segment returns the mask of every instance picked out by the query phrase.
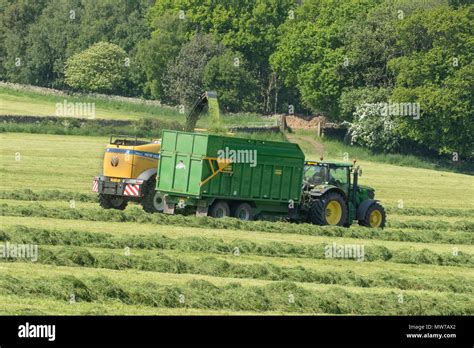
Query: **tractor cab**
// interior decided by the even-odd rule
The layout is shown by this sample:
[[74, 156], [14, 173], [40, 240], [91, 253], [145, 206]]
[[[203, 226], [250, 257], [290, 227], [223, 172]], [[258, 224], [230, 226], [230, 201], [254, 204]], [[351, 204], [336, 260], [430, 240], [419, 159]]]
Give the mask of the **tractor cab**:
[[334, 186], [342, 189], [347, 196], [349, 194], [350, 176], [353, 166], [351, 163], [325, 162], [306, 161], [304, 168], [304, 182], [307, 188], [319, 190], [329, 186]]

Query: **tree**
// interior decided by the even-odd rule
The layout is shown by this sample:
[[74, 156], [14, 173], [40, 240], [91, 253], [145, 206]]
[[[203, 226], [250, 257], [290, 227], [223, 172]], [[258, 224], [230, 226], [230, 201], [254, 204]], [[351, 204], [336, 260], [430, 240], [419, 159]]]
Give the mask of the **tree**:
[[286, 19], [291, 18], [292, 14], [296, 9], [295, 1], [291, 0], [246, 0], [237, 2], [229, 2], [222, 4], [218, 4], [212, 14], [212, 26], [210, 31], [216, 35], [226, 47], [242, 53], [249, 63], [249, 68], [254, 71], [260, 86], [260, 111], [269, 112], [274, 109], [271, 102], [272, 96], [276, 98], [278, 91], [276, 77], [271, 68], [269, 61], [270, 56], [275, 50], [279, 35], [279, 29]]
[[166, 98], [173, 103], [183, 105], [190, 107], [194, 102], [204, 91], [204, 69], [211, 58], [220, 54], [223, 50], [222, 45], [217, 44], [211, 35], [202, 35], [198, 34], [190, 41], [183, 45], [177, 57], [168, 65], [166, 74], [163, 79], [163, 86]]
[[455, 152], [462, 156], [469, 157], [473, 156], [474, 122], [473, 106], [474, 46], [471, 30], [473, 5], [459, 8], [440, 7], [415, 12], [400, 24], [397, 45], [403, 56], [390, 60], [389, 67], [396, 77], [396, 85], [391, 99], [400, 102], [419, 102], [421, 111], [419, 119], [406, 118], [402, 119], [402, 131], [423, 147], [434, 150], [442, 154], [451, 154]]
[[341, 72], [345, 84], [339, 98], [339, 119], [351, 122], [357, 108], [367, 103], [379, 103], [388, 101], [395, 84], [393, 73], [388, 68], [388, 62], [397, 56], [396, 40], [397, 36], [396, 28], [401, 19], [397, 16], [400, 10], [408, 12], [402, 2], [393, 3], [385, 1], [379, 5], [368, 10], [365, 20], [361, 21], [353, 21], [347, 25], [343, 38], [345, 53], [345, 63], [342, 67]]
[[208, 90], [216, 91], [219, 99], [220, 106], [227, 111], [233, 112], [244, 111], [256, 111], [258, 107], [258, 82], [246, 68], [247, 63], [241, 54], [227, 49], [222, 55], [216, 56], [210, 59], [205, 68], [203, 77], [205, 89]]
[[26, 56], [27, 64], [27, 83], [57, 88], [63, 88], [64, 69], [64, 65], [68, 57], [72, 54], [71, 43], [77, 39], [79, 31], [82, 11], [82, 4], [79, 0], [69, 1], [53, 1], [48, 3], [37, 20], [30, 28], [27, 36], [25, 40], [27, 44]]
[[99, 42], [86, 50], [70, 57], [66, 63], [65, 72], [65, 82], [70, 86], [76, 89], [89, 92], [96, 92], [111, 93], [116, 92], [121, 88], [123, 88], [123, 84], [126, 79], [126, 59], [127, 55], [123, 49], [116, 45], [104, 42]]
[[350, 122], [354, 119], [354, 114], [358, 108], [365, 104], [373, 104], [387, 102], [390, 98], [392, 90], [388, 88], [368, 87], [362, 87], [358, 88], [349, 88], [345, 89], [342, 93], [339, 101], [340, 119], [346, 121]]
[[163, 79], [169, 64], [178, 54], [182, 46], [187, 41], [186, 37], [188, 21], [180, 19], [175, 15], [168, 12], [155, 19], [153, 26], [155, 29], [151, 35], [150, 39], [144, 40], [139, 44], [138, 49], [137, 58], [145, 73], [147, 81], [145, 87], [146, 93], [156, 98], [166, 102], [166, 97], [163, 84]]
[[127, 52], [133, 52], [137, 45], [140, 41], [149, 38], [150, 33], [150, 29], [144, 17], [147, 10], [149, 9], [151, 2], [147, 0], [102, 0], [98, 1], [83, 1], [83, 13], [80, 23], [81, 23], [79, 36], [80, 40], [73, 43], [77, 48], [82, 50], [97, 42], [102, 41], [113, 43], [121, 47]]
[[335, 119], [339, 118], [339, 98], [345, 86], [351, 83], [347, 78], [346, 63], [348, 59], [344, 40], [348, 26], [352, 22], [364, 20], [369, 9], [377, 5], [377, 2], [361, 0], [339, 1], [331, 1], [314, 0], [305, 2], [295, 13], [295, 19], [286, 21], [281, 30], [282, 32], [276, 50], [270, 59], [273, 68], [280, 76], [284, 84], [290, 88], [297, 88], [300, 93], [303, 105], [315, 112], [321, 112]]
[[38, 19], [46, 5], [46, 1], [42, 0], [35, 1], [23, 0], [14, 1], [0, 0], [0, 36], [0, 79], [5, 79], [12, 82], [29, 83], [35, 82], [30, 77], [30, 71], [27, 66], [29, 59], [26, 53], [28, 45], [25, 39], [31, 27]]
[[399, 11], [403, 11], [408, 12], [399, 0], [398, 2], [385, 1], [375, 7], [369, 9], [364, 19], [353, 21], [347, 25], [343, 38], [345, 54], [345, 64], [343, 64], [342, 73], [346, 81], [345, 86], [350, 89], [359, 88], [391, 88], [394, 84], [394, 77], [387, 67], [388, 61], [396, 57], [398, 53], [396, 46], [397, 34], [396, 30], [397, 26], [401, 20], [398, 16]]
[[64, 65], [67, 59], [74, 54], [82, 51], [99, 41], [114, 43], [125, 49], [130, 60], [130, 78], [119, 94], [135, 94], [140, 93], [145, 76], [141, 68], [137, 66], [135, 56], [137, 43], [149, 36], [150, 31], [143, 15], [151, 4], [149, 0], [95, 1], [69, 0], [40, 0], [36, 1], [18, 0], [0, 0], [0, 59], [4, 58], [5, 62], [0, 68], [0, 75], [11, 81], [64, 89]]
[[248, 63], [248, 70], [251, 70], [259, 82], [260, 90], [260, 95], [258, 99], [259, 109], [263, 111], [270, 111], [270, 101], [271, 95], [276, 93], [275, 77], [269, 63], [269, 57], [275, 49], [279, 34], [279, 26], [290, 16], [290, 10], [297, 9], [293, 0], [256, 0], [222, 1], [206, 0], [202, 1], [188, 0], [164, 0], [156, 2], [149, 12], [148, 17], [150, 22], [167, 12], [184, 18], [189, 22], [187, 37], [192, 37], [195, 31], [202, 34], [211, 34], [226, 47], [242, 54]]
[[97, 42], [102, 41], [112, 43], [117, 45], [124, 49], [127, 54], [127, 79], [123, 87], [117, 93], [124, 95], [130, 95], [135, 96], [143, 94], [147, 80], [145, 72], [140, 60], [138, 58], [138, 46], [140, 42], [147, 40], [150, 36], [150, 29], [144, 17], [146, 12], [152, 3], [148, 0], [102, 0], [100, 1], [83, 1], [83, 13], [81, 17], [78, 39], [71, 42], [69, 48], [75, 53], [83, 50]]

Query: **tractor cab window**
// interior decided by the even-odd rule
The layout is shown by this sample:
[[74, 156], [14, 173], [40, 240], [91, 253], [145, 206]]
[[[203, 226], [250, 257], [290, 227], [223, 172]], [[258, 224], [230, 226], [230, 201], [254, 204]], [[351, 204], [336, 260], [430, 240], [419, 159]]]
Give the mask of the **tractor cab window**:
[[334, 167], [329, 169], [329, 178], [328, 180], [329, 184], [336, 186], [341, 187], [348, 185], [349, 172], [349, 168], [345, 167]]
[[305, 168], [304, 177], [304, 181], [311, 185], [317, 185], [324, 184], [327, 180], [327, 167], [323, 166], [315, 165], [307, 165]]

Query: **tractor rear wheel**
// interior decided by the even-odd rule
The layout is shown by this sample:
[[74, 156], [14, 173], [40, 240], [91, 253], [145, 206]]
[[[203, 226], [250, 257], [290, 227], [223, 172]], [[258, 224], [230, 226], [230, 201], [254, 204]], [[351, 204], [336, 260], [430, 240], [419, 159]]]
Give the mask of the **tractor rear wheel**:
[[325, 195], [319, 199], [314, 200], [311, 204], [309, 214], [309, 216], [311, 223], [319, 225], [327, 225], [342, 226], [346, 223], [348, 216], [348, 208], [343, 196], [341, 194], [334, 192]]
[[163, 195], [155, 190], [156, 183], [155, 179], [150, 179], [147, 183], [145, 189], [145, 194], [142, 199], [141, 202], [144, 211], [149, 212], [147, 213], [163, 212], [164, 208], [164, 204]]
[[367, 210], [363, 220], [359, 220], [359, 225], [375, 228], [383, 228], [385, 227], [386, 219], [386, 214], [384, 209], [380, 204], [376, 202], [376, 203], [372, 204]]
[[217, 201], [212, 205], [210, 210], [209, 215], [214, 218], [218, 218], [229, 217], [230, 215], [230, 208], [227, 202], [223, 201]]
[[99, 203], [102, 208], [107, 209], [111, 209], [124, 210], [128, 204], [128, 201], [124, 198], [120, 196], [107, 195], [103, 194], [99, 194]]

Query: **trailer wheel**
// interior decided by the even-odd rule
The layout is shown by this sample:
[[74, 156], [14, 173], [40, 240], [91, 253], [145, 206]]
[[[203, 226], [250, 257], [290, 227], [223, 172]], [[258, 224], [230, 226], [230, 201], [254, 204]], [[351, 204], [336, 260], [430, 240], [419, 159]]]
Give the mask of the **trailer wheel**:
[[107, 209], [111, 209], [124, 210], [128, 204], [128, 202], [125, 198], [118, 196], [99, 194], [99, 203], [102, 208]]
[[216, 218], [230, 217], [230, 208], [227, 202], [223, 201], [216, 201], [212, 206], [209, 213], [211, 217]]
[[342, 195], [334, 192], [335, 193], [329, 193], [325, 195], [321, 198], [313, 201], [310, 208], [309, 215], [311, 223], [319, 225], [328, 225], [343, 226], [346, 222], [348, 215], [348, 211], [346, 203]]
[[147, 182], [145, 190], [145, 194], [142, 199], [141, 202], [144, 211], [149, 212], [147, 213], [163, 212], [164, 208], [164, 204], [163, 195], [159, 192], [155, 191], [156, 180], [152, 179]]
[[254, 220], [254, 217], [252, 213], [252, 207], [247, 203], [241, 203], [236, 206], [236, 207], [233, 212], [232, 216], [241, 220], [245, 221], [249, 221]]
[[374, 203], [368, 208], [364, 218], [364, 220], [359, 220], [359, 225], [375, 228], [383, 228], [385, 227], [386, 219], [386, 214], [384, 208], [378, 203]]

